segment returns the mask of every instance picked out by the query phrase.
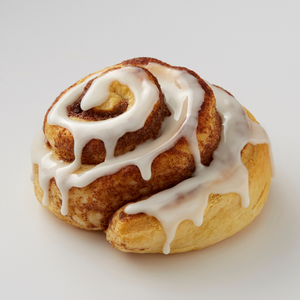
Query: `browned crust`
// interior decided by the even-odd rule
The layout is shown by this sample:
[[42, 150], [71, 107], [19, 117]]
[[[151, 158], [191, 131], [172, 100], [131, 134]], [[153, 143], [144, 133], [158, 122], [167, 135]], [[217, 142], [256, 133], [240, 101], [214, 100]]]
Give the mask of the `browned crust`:
[[[127, 203], [169, 188], [190, 177], [194, 171], [194, 161], [191, 153], [186, 152], [187, 141], [182, 137], [171, 149], [161, 154], [153, 161], [151, 169], [152, 173], [152, 178], [148, 181], [144, 181], [138, 167], [131, 165], [121, 169], [120, 171], [112, 175], [101, 177], [96, 180], [84, 188], [71, 188], [69, 195], [69, 211], [67, 216], [62, 216], [60, 212], [61, 204], [61, 195], [58, 189], [54, 178], [50, 181], [50, 203], [46, 208], [53, 212], [56, 216], [77, 227], [92, 230], [103, 230], [107, 228], [109, 220], [115, 211]], [[36, 165], [35, 176], [35, 183], [34, 183], [36, 195], [39, 201], [42, 202], [43, 192], [40, 187], [38, 177], [38, 168]], [[101, 219], [97, 225], [89, 221], [89, 214], [101, 214]], [[81, 222], [76, 221], [80, 215]]]
[[216, 109], [216, 102], [213, 91], [199, 75], [193, 71], [188, 69], [184, 67], [180, 67], [172, 66], [155, 58], [143, 57], [138, 58], [131, 59], [122, 62], [122, 65], [146, 66], [150, 63], [155, 63], [174, 69], [188, 72], [188, 73], [196, 78], [203, 89], [205, 93], [204, 101], [198, 113], [198, 118], [197, 137], [201, 156], [201, 160], [202, 164], [207, 165], [211, 162], [213, 158], [212, 156], [214, 151], [217, 147], [220, 139], [220, 135], [222, 126], [222, 122], [220, 117]]
[[[268, 145], [264, 144], [255, 145], [247, 144], [241, 152], [242, 160], [249, 172], [249, 189], [250, 205], [246, 208], [242, 208], [241, 203], [240, 196], [234, 193], [222, 195], [210, 195], [207, 207], [205, 211], [203, 224], [199, 227], [195, 226], [192, 221], [188, 220], [183, 221], [178, 227], [175, 237], [171, 245], [171, 253], [179, 253], [203, 248], [213, 244], [231, 236], [239, 231], [249, 224], [261, 211], [267, 199], [271, 180], [271, 168]], [[124, 210], [126, 205], [117, 211], [110, 220], [109, 226], [106, 232], [107, 240], [116, 248], [124, 252], [145, 253], [162, 253], [162, 248], [166, 239], [166, 235], [159, 221], [154, 217], [141, 213], [133, 215], [126, 214]], [[248, 117], [255, 121], [254, 117], [247, 111]]]
[[[205, 165], [209, 165], [212, 159], [213, 151], [217, 148], [220, 137], [221, 127], [221, 120], [215, 108], [215, 100], [213, 92], [210, 88], [195, 72], [183, 67], [175, 67], [153, 58], [144, 58], [146, 57], [128, 60], [123, 62], [119, 65], [107, 69], [104, 73], [121, 68], [121, 66], [128, 66], [130, 65], [140, 67], [146, 72], [151, 80], [158, 88], [160, 92], [160, 97], [152, 112], [149, 116], [144, 127], [137, 131], [127, 133], [120, 138], [115, 149], [115, 156], [121, 155], [133, 150], [137, 145], [141, 144], [150, 139], [155, 139], [159, 131], [161, 124], [165, 117], [170, 114], [163, 100], [163, 96], [158, 81], [144, 66], [151, 62], [160, 64], [175, 69], [185, 71], [197, 78], [199, 83], [205, 92], [205, 99], [199, 111], [199, 121], [197, 129], [197, 135], [201, 157], [201, 162]], [[46, 138], [50, 144], [55, 156], [67, 162], [72, 162], [74, 159], [74, 141], [72, 135], [67, 129], [54, 125], [47, 124], [47, 117], [50, 111], [53, 106], [67, 90], [66, 89], [54, 102], [46, 114], [44, 121], [44, 130]], [[78, 107], [83, 96], [92, 82], [89, 82], [80, 98], [67, 109], [70, 111], [70, 116], [75, 116], [84, 120], [91, 121], [115, 117], [124, 111], [126, 103], [121, 103], [115, 107], [109, 112], [96, 112], [92, 109], [85, 112], [74, 113], [74, 110]], [[83, 148], [82, 159], [82, 164], [98, 164], [104, 161], [106, 153], [104, 143], [100, 140], [93, 139]], [[77, 84], [83, 81], [79, 81]]]
[[[93, 72], [95, 73], [92, 73], [79, 80], [68, 88], [62, 92], [60, 94], [55, 100], [52, 104], [48, 109], [45, 115], [43, 123], [43, 131], [45, 134], [45, 127], [47, 120], [48, 115], [54, 106], [60, 99], [64, 94], [65, 94], [71, 89], [77, 85], [81, 83], [87, 79], [88, 78], [97, 73], [97, 72]], [[103, 69], [99, 71], [98, 72], [104, 72], [109, 69], [111, 68], [109, 67], [104, 69]]]
[[[71, 118], [74, 117], [81, 120], [92, 121], [100, 121], [112, 118], [114, 118], [125, 112], [128, 106], [128, 104], [126, 101], [122, 101], [115, 105], [110, 111], [104, 110], [94, 110], [93, 108], [86, 111], [82, 110], [80, 105], [83, 98], [89, 89], [94, 80], [98, 78], [99, 77], [95, 77], [95, 78], [89, 81], [85, 87], [81, 95], [78, 100], [77, 100], [72, 104], [67, 107], [68, 118], [69, 117]], [[103, 74], [106, 73], [105, 71]], [[47, 114], [45, 117], [46, 118]]]
[[[141, 144], [150, 139], [155, 139], [157, 136], [163, 121], [170, 113], [164, 101], [164, 97], [159, 84], [157, 80], [147, 69], [141, 68], [146, 72], [149, 78], [156, 86], [159, 92], [159, 98], [153, 109], [142, 128], [134, 132], [128, 132], [119, 139], [116, 146], [114, 154], [116, 156], [122, 155], [130, 151], [134, 150], [137, 145]], [[74, 159], [74, 140], [70, 131], [57, 125], [49, 125], [47, 119], [50, 109], [49, 109], [45, 115], [44, 124], [44, 130], [45, 136], [50, 145], [52, 150], [57, 157], [67, 162], [72, 162]], [[90, 80], [79, 99], [67, 108], [70, 117], [77, 117], [86, 121], [97, 121], [115, 117], [125, 111], [123, 107], [128, 105], [122, 102], [117, 105], [110, 111], [103, 112], [99, 111], [96, 112], [92, 109], [84, 112], [80, 111], [76, 112], [85, 93], [86, 93], [92, 82]], [[99, 164], [105, 160], [106, 153], [103, 141], [95, 139], [93, 139], [84, 146], [81, 160], [83, 164]], [[112, 67], [102, 74], [121, 68], [119, 67]], [[63, 94], [61, 94], [58, 99], [57, 98], [50, 108], [56, 103]]]
[[[116, 67], [112, 67], [104, 72], [99, 76], [94, 78], [88, 82], [84, 89], [84, 90], [78, 100], [77, 100], [72, 104], [67, 107], [68, 115], [70, 117], [75, 117], [78, 119], [89, 121], [100, 121], [116, 117], [126, 111], [128, 104], [125, 100], [120, 102], [116, 105], [110, 110], [101, 110], [92, 108], [86, 111], [82, 110], [80, 105], [83, 98], [89, 89], [92, 84], [94, 80], [108, 73], [123, 68], [120, 66]], [[159, 91], [159, 98], [160, 102], [164, 103], [163, 96], [161, 91], [159, 82], [157, 80], [147, 69], [140, 67], [145, 73], [147, 73], [149, 79], [155, 84]], [[165, 107], [166, 111], [168, 109]], [[169, 115], [169, 113], [166, 114]]]
[[[116, 210], [128, 202], [136, 201], [141, 198], [171, 187], [188, 178], [192, 175], [195, 169], [194, 159], [185, 138], [181, 138], [172, 148], [161, 154], [153, 161], [151, 169], [153, 175], [149, 181], [144, 181], [137, 166], [127, 166], [115, 174], [99, 178], [85, 188], [71, 188], [69, 195], [69, 212], [67, 216], [60, 215], [61, 196], [54, 179], [51, 180], [50, 191], [50, 204], [46, 207], [58, 217], [75, 226], [86, 229], [95, 230], [102, 230], [107, 228], [109, 219]], [[215, 99], [212, 91], [208, 85], [194, 72], [185, 68], [173, 67], [173, 68], [186, 71], [197, 78], [199, 83], [205, 91], [205, 98], [199, 113], [199, 121], [197, 131], [197, 137], [202, 163], [208, 165], [212, 159], [213, 151], [217, 148], [220, 137], [221, 127], [221, 120], [215, 108]], [[134, 149], [131, 140], [144, 141], [148, 138], [155, 138], [161, 124], [160, 120], [166, 116], [166, 107], [161, 97], [148, 118], [145, 125], [148, 129], [143, 128], [139, 130], [139, 134], [133, 133], [126, 133], [119, 141], [122, 145], [121, 149], [116, 148], [115, 155], [120, 155]], [[69, 155], [73, 153], [73, 138], [68, 130], [57, 126], [51, 126], [51, 131], [55, 138], [50, 141], [53, 152], [54, 146], [60, 149], [60, 156], [66, 161], [70, 161], [75, 158]], [[86, 164], [102, 162], [105, 157], [105, 149], [102, 141], [92, 139], [83, 149], [82, 163]], [[141, 59], [131, 60], [131, 65], [141, 67], [150, 61], [170, 66], [155, 59]], [[41, 203], [43, 194], [38, 181], [38, 170], [36, 170], [35, 190], [37, 197]], [[89, 214], [101, 216], [97, 222], [90, 221]], [[47, 132], [50, 126], [46, 121], [50, 108], [45, 117], [45, 134], [48, 139]], [[67, 90], [66, 89], [56, 100], [52, 106], [56, 103]], [[123, 62], [122, 66], [127, 66], [129, 62]], [[162, 114], [158, 118], [157, 114]]]

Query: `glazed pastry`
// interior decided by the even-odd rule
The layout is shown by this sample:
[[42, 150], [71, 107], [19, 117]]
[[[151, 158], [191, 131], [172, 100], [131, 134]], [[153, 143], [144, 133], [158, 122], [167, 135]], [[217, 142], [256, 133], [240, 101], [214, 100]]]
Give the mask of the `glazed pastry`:
[[[238, 232], [250, 223], [260, 212], [267, 198], [271, 181], [271, 169], [268, 146], [265, 144], [254, 146], [248, 143], [242, 151], [242, 161], [249, 172], [249, 194], [250, 204], [246, 207], [241, 206], [241, 198], [237, 193], [219, 194], [210, 194], [208, 200], [205, 210], [203, 224], [197, 227], [191, 220], [182, 221], [177, 228], [176, 234], [170, 245], [171, 253], [184, 252], [203, 248], [213, 244], [233, 235]], [[166, 240], [166, 234], [161, 224], [155, 217], [142, 213], [129, 215], [124, 212], [127, 205], [118, 210], [113, 217], [106, 232], [107, 240], [116, 248], [124, 252], [147, 253], [161, 253]], [[249, 118], [254, 119], [248, 111]]]
[[136, 58], [92, 74], [79, 81], [61, 94], [50, 107], [45, 117], [43, 131], [39, 133], [32, 146], [32, 161], [34, 165], [34, 187], [37, 198], [46, 208], [71, 225], [90, 230], [106, 230], [108, 241], [115, 247], [123, 251], [143, 253], [155, 252], [174, 253], [203, 248], [234, 234], [251, 222], [260, 211], [267, 197], [270, 184], [271, 172], [268, 137], [265, 132], [234, 98], [230, 93], [203, 80], [194, 72], [185, 68], [171, 66], [153, 58]]

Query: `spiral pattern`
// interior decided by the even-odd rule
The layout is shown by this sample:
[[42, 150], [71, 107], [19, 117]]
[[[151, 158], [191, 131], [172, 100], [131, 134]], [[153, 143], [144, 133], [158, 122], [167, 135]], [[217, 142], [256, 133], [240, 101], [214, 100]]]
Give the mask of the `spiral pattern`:
[[[44, 121], [44, 133], [39, 133], [32, 146], [32, 161], [34, 165], [34, 182], [37, 199], [58, 217], [77, 227], [94, 230], [106, 230], [114, 212], [128, 203], [137, 202], [126, 207], [124, 213], [128, 215], [142, 213], [155, 217], [163, 227], [167, 237], [162, 251], [169, 254], [171, 243], [175, 236], [177, 228], [184, 220], [191, 220], [199, 227], [203, 222], [203, 217], [210, 193], [219, 194], [234, 192], [241, 196], [243, 208], [249, 206], [248, 170], [242, 162], [240, 153], [247, 144], [270, 143], [264, 129], [248, 118], [244, 109], [230, 93], [201, 79], [194, 71], [181, 67], [174, 67], [153, 58], [136, 58], [87, 76], [62, 93], [49, 108]], [[108, 240], [114, 245], [114, 240], [110, 226], [108, 232]]]
[[[88, 76], [65, 91], [57, 98], [46, 114], [44, 124], [44, 132], [48, 149], [52, 152], [52, 160], [58, 164], [42, 179], [44, 172], [40, 172], [37, 188], [44, 198], [43, 203], [60, 218], [75, 226], [87, 229], [106, 229], [110, 218], [114, 211], [125, 204], [169, 188], [190, 177], [194, 172], [201, 154], [202, 165], [209, 165], [220, 138], [221, 122], [215, 106], [215, 99], [211, 89], [196, 73], [184, 68], [173, 67], [154, 59], [142, 58], [123, 62], [123, 63]], [[182, 94], [175, 104], [174, 99], [162, 93], [160, 85], [149, 66], [173, 73], [172, 86], [173, 93]], [[198, 99], [194, 100], [194, 106], [186, 101], [187, 94], [182, 92], [183, 88], [179, 83], [187, 85], [186, 90], [191, 90], [186, 79], [181, 79], [183, 72], [193, 83], [199, 91]], [[184, 127], [188, 114], [193, 114], [195, 128]], [[113, 94], [118, 94], [120, 102], [111, 101]], [[68, 163], [62, 167], [58, 160], [62, 160]], [[134, 98], [134, 104], [130, 106], [128, 99]], [[83, 107], [85, 103], [91, 102], [89, 107]], [[124, 118], [124, 123], [120, 124], [120, 118]], [[141, 120], [142, 108], [145, 111]], [[38, 166], [34, 166], [38, 175]], [[41, 162], [36, 163], [41, 169]], [[125, 102], [126, 110], [122, 111]], [[51, 194], [47, 197], [47, 189]], [[194, 144], [192, 152], [190, 145]], [[105, 106], [109, 102], [114, 104]], [[189, 131], [183, 133], [182, 129]], [[190, 133], [196, 131], [195, 135]], [[139, 145], [138, 149], [134, 150]]]
[[[92, 79], [93, 75], [87, 78], [83, 83], [84, 88], [78, 99], [67, 106], [67, 112], [63, 126], [51, 125], [47, 122], [48, 116], [53, 107], [61, 98], [61, 96], [55, 101], [46, 114], [44, 122], [44, 132], [49, 146], [56, 158], [61, 159], [67, 162], [71, 162], [75, 159], [74, 152], [74, 139], [72, 134], [69, 130], [65, 128], [67, 123], [71, 120], [81, 122], [105, 121], [120, 116], [131, 108], [134, 102], [134, 96], [128, 87], [119, 83], [118, 81], [113, 81], [109, 89], [109, 95], [106, 95], [106, 101], [101, 105], [86, 110], [82, 110], [81, 105], [82, 100], [90, 89], [92, 83], [99, 79], [104, 78], [119, 71], [121, 67], [115, 67], [109, 69]], [[155, 139], [165, 117], [170, 115], [170, 113], [165, 105], [160, 87], [155, 77], [148, 70], [138, 68], [137, 71], [142, 72], [152, 85], [152, 88], [157, 90], [157, 100], [143, 126], [136, 131], [124, 133], [122, 137], [120, 137], [114, 150], [114, 155], [119, 156], [133, 150], [138, 145], [143, 143], [149, 139]], [[99, 139], [90, 139], [85, 145], [82, 152], [81, 160], [83, 164], [99, 164], [105, 160], [106, 150], [103, 141]], [[71, 90], [79, 85], [77, 83]]]

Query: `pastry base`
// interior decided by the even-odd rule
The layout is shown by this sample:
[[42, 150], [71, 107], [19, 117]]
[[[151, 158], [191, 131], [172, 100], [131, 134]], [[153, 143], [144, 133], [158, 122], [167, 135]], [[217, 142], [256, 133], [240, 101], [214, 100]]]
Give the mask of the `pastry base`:
[[[246, 208], [242, 207], [241, 203], [241, 199], [238, 194], [232, 193], [222, 195], [218, 194], [211, 194], [209, 198], [207, 207], [204, 214], [203, 224], [197, 228], [191, 220], [185, 220], [178, 226], [175, 237], [171, 244], [171, 249], [170, 253], [177, 253], [200, 249], [209, 246], [225, 239], [235, 234], [252, 222], [261, 211], [267, 199], [270, 187], [272, 173], [268, 145], [264, 144], [255, 145], [247, 144], [242, 151], [242, 161], [249, 172], [249, 187], [250, 205]], [[129, 215], [124, 212], [125, 205], [115, 213], [109, 224], [106, 234], [107, 240], [116, 248], [124, 252], [145, 253], [161, 253], [166, 239], [166, 235], [159, 221], [154, 217], [142, 213], [134, 215]], [[256, 121], [254, 117], [246, 110], [249, 117], [254, 121]]]
[[[200, 249], [212, 245], [233, 235], [248, 225], [261, 211], [267, 199], [271, 181], [271, 169], [267, 145], [259, 145], [255, 146], [248, 144], [244, 149], [242, 155], [242, 159], [249, 171], [249, 181], [250, 205], [246, 208], [241, 207], [241, 200], [238, 194], [233, 193], [222, 195], [210, 195], [207, 207], [205, 211], [203, 224], [197, 228], [191, 220], [185, 220], [178, 226], [176, 234], [171, 246], [171, 253], [177, 253]], [[151, 217], [144, 214], [128, 215], [124, 212], [125, 206], [118, 210], [113, 217], [106, 232], [107, 240], [116, 248], [124, 252], [145, 253], [161, 253], [166, 239], [166, 235], [160, 223], [155, 217]]]

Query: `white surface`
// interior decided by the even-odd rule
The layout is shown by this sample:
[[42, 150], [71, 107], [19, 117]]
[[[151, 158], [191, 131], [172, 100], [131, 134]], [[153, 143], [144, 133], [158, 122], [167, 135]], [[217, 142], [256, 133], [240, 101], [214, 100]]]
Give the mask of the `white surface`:
[[[146, 3], [139, 1], [123, 2], [119, 1], [47, 1], [1, 1], [0, 20], [1, 47], [0, 52], [1, 145], [0, 256], [0, 299], [100, 299], [183, 299], [299, 299], [300, 259], [300, 207], [298, 185], [299, 149], [299, 116], [300, 107], [299, 84], [300, 54], [299, 28], [299, 1], [197, 1], [153, 1]], [[272, 142], [278, 176], [273, 180], [268, 201], [260, 216], [248, 227], [233, 237], [201, 251], [175, 255], [137, 255], [118, 252], [106, 242], [104, 234], [83, 231], [72, 227], [55, 218], [36, 201], [29, 178], [31, 169], [29, 154], [31, 142], [42, 125], [44, 114], [59, 93], [77, 80], [94, 71], [136, 56], [152, 56], [174, 65], [185, 66], [194, 70], [202, 77], [229, 90], [245, 106], [251, 111], [267, 130]]]

